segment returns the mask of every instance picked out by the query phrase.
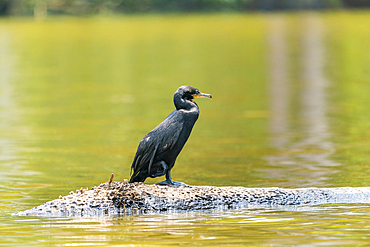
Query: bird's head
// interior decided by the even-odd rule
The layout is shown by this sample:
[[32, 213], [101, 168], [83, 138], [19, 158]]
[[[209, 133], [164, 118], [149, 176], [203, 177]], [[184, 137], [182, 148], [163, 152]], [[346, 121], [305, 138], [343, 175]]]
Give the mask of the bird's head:
[[207, 98], [212, 99], [212, 97], [210, 94], [202, 93], [196, 88], [195, 87], [184, 85], [186, 86], [181, 86], [177, 91], [176, 93], [179, 93], [182, 97], [183, 99], [192, 101], [190, 100], [197, 98]]

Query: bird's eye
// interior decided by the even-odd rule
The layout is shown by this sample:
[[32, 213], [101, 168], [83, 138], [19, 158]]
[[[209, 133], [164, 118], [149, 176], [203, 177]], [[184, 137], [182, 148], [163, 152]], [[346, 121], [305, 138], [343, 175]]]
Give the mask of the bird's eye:
[[196, 91], [196, 94], [199, 94], [199, 91]]

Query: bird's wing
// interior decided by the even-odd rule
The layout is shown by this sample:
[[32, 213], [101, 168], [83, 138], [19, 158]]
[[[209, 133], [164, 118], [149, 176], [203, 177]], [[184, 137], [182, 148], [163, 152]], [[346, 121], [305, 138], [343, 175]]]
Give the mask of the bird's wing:
[[144, 166], [150, 166], [153, 161], [155, 156], [161, 153], [173, 148], [177, 142], [183, 128], [183, 123], [172, 116], [172, 112], [165, 120], [154, 129], [145, 136], [141, 141], [138, 148], [131, 168], [133, 171], [134, 175], [140, 171]]

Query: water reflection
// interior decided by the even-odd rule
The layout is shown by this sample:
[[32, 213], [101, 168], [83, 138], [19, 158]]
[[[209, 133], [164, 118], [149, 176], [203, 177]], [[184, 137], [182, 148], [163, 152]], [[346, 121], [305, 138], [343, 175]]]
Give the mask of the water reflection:
[[[12, 125], [10, 121], [17, 118], [16, 113], [11, 111], [14, 107], [14, 101], [12, 97], [13, 93], [12, 83], [11, 83], [14, 59], [14, 57], [10, 56], [10, 39], [9, 35], [5, 32], [1, 32], [0, 39], [0, 128], [3, 129], [11, 127]], [[2, 160], [8, 160], [14, 157], [13, 150], [9, 149], [12, 145], [11, 141], [7, 138], [2, 137], [0, 140], [0, 146], [2, 147], [0, 150], [1, 153], [0, 158]], [[1, 134], [4, 135], [4, 133]]]
[[[271, 101], [270, 105], [271, 117], [270, 130], [272, 134], [272, 144], [279, 150], [277, 155], [266, 157], [271, 168], [265, 170], [269, 177], [273, 177], [279, 181], [280, 186], [296, 184], [300, 186], [325, 186], [330, 174], [337, 171], [329, 167], [339, 165], [328, 158], [334, 151], [333, 144], [329, 141], [330, 135], [330, 126], [328, 126], [327, 112], [328, 108], [327, 91], [328, 82], [324, 73], [325, 59], [325, 48], [323, 42], [323, 36], [324, 28], [323, 23], [318, 16], [311, 15], [304, 18], [301, 38], [299, 46], [302, 52], [300, 56], [301, 64], [301, 73], [298, 78], [291, 78], [289, 72], [289, 45], [287, 39], [287, 26], [286, 19], [281, 16], [275, 16], [271, 21], [269, 41], [270, 51], [270, 85]], [[291, 106], [294, 97], [298, 97], [298, 106]]]
[[[255, 245], [287, 244], [304, 245], [316, 241], [320, 244], [332, 245], [338, 242], [345, 243], [351, 243], [355, 240], [362, 243], [368, 241], [367, 217], [369, 213], [370, 207], [366, 205], [332, 205], [324, 207], [266, 208], [260, 209], [251, 208], [220, 212], [199, 212], [191, 214], [155, 215], [141, 215], [120, 217], [67, 219], [63, 218], [47, 219], [43, 218], [31, 219], [16, 218], [12, 223], [11, 227], [17, 227], [17, 246], [27, 246], [45, 243], [69, 246], [109, 244], [124, 245], [176, 245], [180, 242], [184, 245], [193, 245], [195, 240], [198, 245], [215, 246], [220, 246], [231, 243], [244, 246]], [[5, 243], [12, 244], [13, 236], [7, 236], [5, 231]], [[31, 232], [37, 236], [29, 241]], [[48, 234], [42, 234], [47, 230]]]
[[272, 142], [275, 147], [282, 150], [288, 143], [289, 139], [288, 135], [289, 127], [289, 102], [290, 88], [288, 78], [289, 77], [288, 70], [288, 61], [286, 33], [286, 21], [283, 16], [274, 16], [271, 20], [270, 34], [269, 38], [270, 54], [269, 58], [270, 66], [270, 113], [271, 111], [270, 117], [271, 121], [270, 126], [271, 132], [273, 133]]
[[11, 132], [19, 117], [15, 108], [15, 102], [13, 98], [14, 90], [12, 81], [14, 76], [14, 70], [15, 58], [11, 51], [11, 40], [9, 33], [2, 29], [0, 32], [0, 129], [2, 130], [0, 133], [0, 166], [1, 170], [0, 177], [0, 181], [10, 181], [9, 174], [16, 174], [17, 166], [12, 162], [16, 156], [16, 149], [14, 140], [10, 138], [9, 132]]

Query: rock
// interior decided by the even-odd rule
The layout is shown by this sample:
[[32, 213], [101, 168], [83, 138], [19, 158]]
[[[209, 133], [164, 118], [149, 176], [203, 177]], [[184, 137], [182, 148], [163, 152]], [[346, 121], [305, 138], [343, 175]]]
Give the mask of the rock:
[[171, 186], [149, 185], [141, 183], [129, 183], [125, 182], [120, 182], [104, 183], [92, 188], [91, 190], [81, 188], [75, 192], [71, 191], [69, 195], [65, 196], [59, 196], [59, 198], [45, 203], [32, 209], [20, 212], [16, 215], [25, 216], [89, 216], [146, 213], [170, 212], [204, 210], [222, 210], [252, 206], [256, 207], [277, 206], [289, 206], [312, 205], [339, 203], [370, 203], [370, 187], [348, 188], [350, 187], [330, 188], [302, 188], [298, 189], [264, 188], [226, 187], [202, 186], [185, 187], [183, 186]]

